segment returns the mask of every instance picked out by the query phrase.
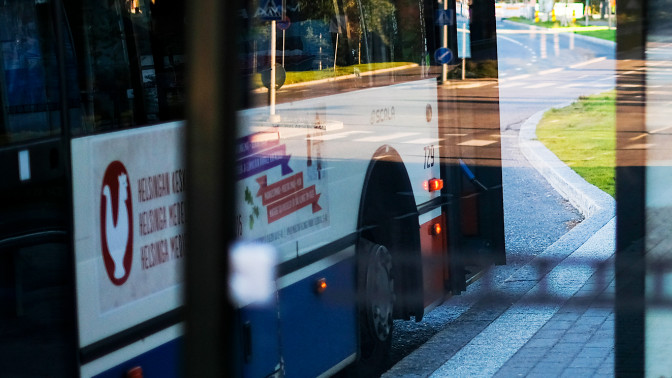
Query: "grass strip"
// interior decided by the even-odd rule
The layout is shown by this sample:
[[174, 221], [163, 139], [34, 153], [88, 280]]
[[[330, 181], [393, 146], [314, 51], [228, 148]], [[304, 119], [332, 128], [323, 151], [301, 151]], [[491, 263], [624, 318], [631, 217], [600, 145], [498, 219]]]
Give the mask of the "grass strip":
[[610, 91], [597, 95], [580, 97], [578, 101], [565, 108], [548, 110], [543, 117], [537, 127], [537, 138], [560, 159], [588, 182], [596, 186], [613, 197], [615, 192], [615, 91]]
[[[304, 71], [287, 71], [284, 85], [308, 82], [323, 79], [354, 74], [357, 72], [361, 73], [383, 69], [399, 67], [408, 65], [413, 63], [405, 62], [385, 62], [381, 63], [360, 64], [347, 66], [337, 66], [335, 70], [331, 67], [322, 70]], [[255, 88], [263, 87], [260, 73], [252, 74], [252, 86]]]
[[615, 42], [616, 38], [616, 30], [615, 28], [613, 29], [600, 30], [586, 31], [575, 31], [576, 34], [584, 35], [592, 37], [598, 38]]
[[512, 17], [506, 19], [508, 20], [529, 25], [533, 25], [546, 28], [572, 31], [577, 34], [598, 38], [615, 42], [616, 34], [616, 28], [609, 29], [607, 26], [595, 26], [593, 25], [585, 26], [585, 21], [578, 21], [571, 23], [567, 26], [561, 26], [560, 21], [545, 21], [535, 22], [532, 20], [522, 17]]

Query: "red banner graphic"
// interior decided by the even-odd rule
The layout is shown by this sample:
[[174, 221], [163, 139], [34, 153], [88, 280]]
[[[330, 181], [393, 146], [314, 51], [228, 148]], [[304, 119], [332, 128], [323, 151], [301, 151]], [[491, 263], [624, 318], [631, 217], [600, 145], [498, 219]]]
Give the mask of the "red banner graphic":
[[269, 224], [282, 218], [308, 205], [312, 205], [312, 213], [322, 210], [318, 203], [321, 194], [316, 194], [315, 185], [312, 186], [308, 187], [268, 205], [267, 210], [268, 222]]
[[255, 180], [259, 183], [260, 187], [256, 195], [258, 197], [262, 197], [262, 204], [265, 206], [282, 198], [303, 189], [303, 171], [284, 179], [270, 185], [267, 184], [267, 176], [265, 175], [260, 177]]

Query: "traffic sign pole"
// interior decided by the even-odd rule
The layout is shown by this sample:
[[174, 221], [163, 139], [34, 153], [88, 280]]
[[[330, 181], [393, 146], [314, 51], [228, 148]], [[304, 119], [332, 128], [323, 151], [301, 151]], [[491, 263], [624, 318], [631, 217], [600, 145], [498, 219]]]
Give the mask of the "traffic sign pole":
[[271, 24], [271, 66], [270, 89], [269, 87], [270, 95], [270, 115], [271, 119], [275, 118], [275, 112], [276, 78], [276, 69], [275, 65], [276, 57], [276, 21], [272, 19]]
[[463, 22], [462, 37], [462, 75], [460, 79], [465, 80], [466, 57], [466, 34], [467, 30], [466, 25], [466, 21], [464, 24]]
[[[448, 24], [446, 23], [443, 27], [443, 46], [444, 48], [448, 48]], [[445, 62], [442, 67], [442, 83], [446, 83], [447, 81], [448, 66]], [[443, 1], [444, 11], [448, 11], [448, 1], [445, 0]]]

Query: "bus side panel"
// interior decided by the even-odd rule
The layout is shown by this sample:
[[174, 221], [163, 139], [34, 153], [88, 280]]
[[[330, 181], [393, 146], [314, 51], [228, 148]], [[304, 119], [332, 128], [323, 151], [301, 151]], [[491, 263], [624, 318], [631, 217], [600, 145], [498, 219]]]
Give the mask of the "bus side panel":
[[243, 377], [263, 377], [268, 376], [279, 369], [280, 358], [279, 343], [278, 314], [277, 307], [273, 306], [263, 306], [265, 307], [251, 305], [241, 309], [239, 312], [239, 332], [240, 338], [238, 344], [243, 361]]
[[[425, 308], [444, 298], [444, 282], [449, 276], [446, 266], [446, 260], [451, 257], [446, 253], [447, 249], [447, 233], [446, 218], [439, 208], [426, 215], [420, 217], [420, 235], [423, 271], [423, 280], [424, 304]], [[423, 220], [433, 216], [435, 217], [427, 221]]]
[[[306, 376], [317, 376], [351, 356], [357, 351], [357, 332], [355, 292], [355, 258], [349, 258], [343, 261], [281, 289], [279, 293], [282, 335], [281, 345], [287, 377]], [[328, 287], [321, 294], [316, 291], [317, 280], [324, 278]]]
[[183, 337], [176, 339], [144, 353], [93, 377], [96, 378], [116, 378], [130, 376], [133, 369], [141, 369], [141, 376], [150, 377], [175, 378], [180, 377], [183, 370], [182, 362], [183, 346]]

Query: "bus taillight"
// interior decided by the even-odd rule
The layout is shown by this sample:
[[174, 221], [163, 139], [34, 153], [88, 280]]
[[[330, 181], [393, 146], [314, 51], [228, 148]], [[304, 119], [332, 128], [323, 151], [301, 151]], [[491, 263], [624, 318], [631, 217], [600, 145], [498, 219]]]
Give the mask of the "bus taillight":
[[443, 180], [441, 179], [434, 178], [427, 181], [425, 181], [423, 187], [424, 185], [425, 190], [428, 190], [429, 192], [438, 191], [442, 189], [443, 187]]

